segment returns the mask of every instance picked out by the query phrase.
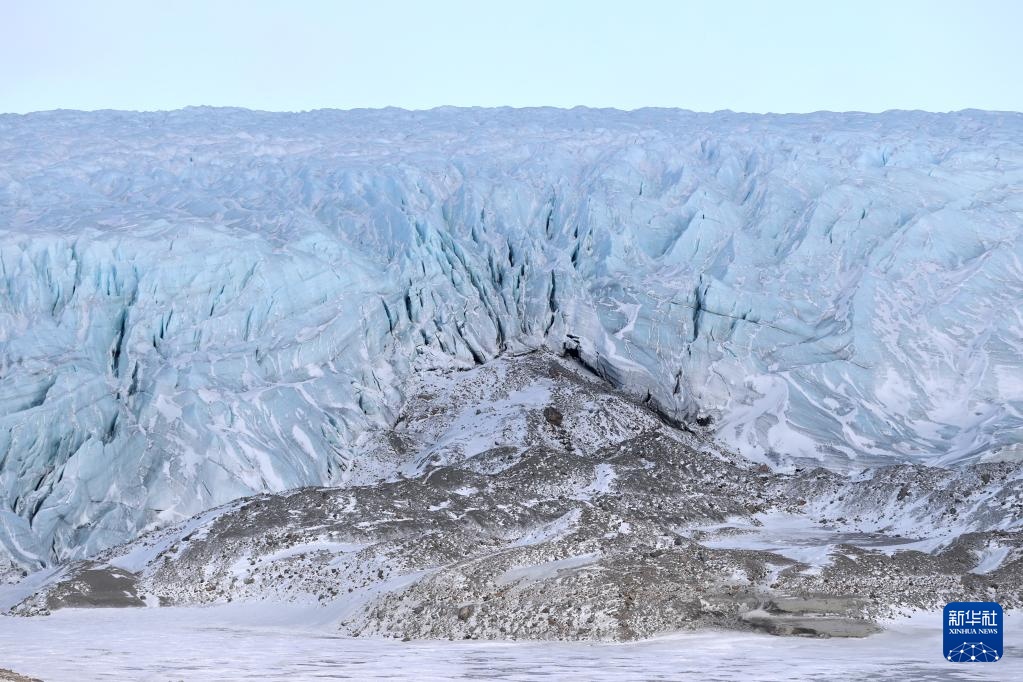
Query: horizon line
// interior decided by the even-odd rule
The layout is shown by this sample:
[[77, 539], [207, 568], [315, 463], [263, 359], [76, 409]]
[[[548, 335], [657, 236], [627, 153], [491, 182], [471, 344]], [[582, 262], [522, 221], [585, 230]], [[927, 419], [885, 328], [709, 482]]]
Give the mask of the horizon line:
[[579, 110], [622, 113], [626, 114], [648, 111], [660, 111], [708, 115], [736, 115], [761, 117], [780, 116], [808, 116], [825, 114], [840, 115], [861, 115], [876, 116], [899, 113], [950, 115], [967, 113], [1004, 114], [1023, 114], [1023, 111], [992, 109], [973, 107], [950, 110], [908, 109], [894, 108], [878, 111], [821, 109], [810, 111], [739, 111], [731, 109], [699, 110], [680, 107], [654, 105], [632, 108], [625, 108], [582, 105], [571, 106], [539, 105], [518, 106], [510, 105], [489, 106], [479, 105], [442, 105], [420, 108], [411, 108], [391, 105], [359, 107], [321, 107], [309, 109], [263, 109], [232, 105], [191, 104], [171, 109], [125, 109], [109, 107], [90, 109], [64, 108], [46, 109], [23, 112], [7, 111], [0, 112], [0, 117], [18, 116], [23, 117], [61, 113], [101, 114], [106, 113], [135, 114], [165, 114], [183, 112], [191, 110], [238, 111], [260, 114], [286, 114], [297, 115], [330, 112], [388, 112], [425, 113], [449, 111], [534, 111], [538, 110], [568, 112]]

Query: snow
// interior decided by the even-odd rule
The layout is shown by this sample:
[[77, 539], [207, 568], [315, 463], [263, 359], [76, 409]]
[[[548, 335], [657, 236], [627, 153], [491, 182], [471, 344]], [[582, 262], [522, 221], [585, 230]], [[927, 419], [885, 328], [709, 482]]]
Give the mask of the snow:
[[596, 496], [609, 493], [617, 477], [613, 465], [606, 463], [601, 463], [594, 466], [594, 480], [590, 485], [584, 488], [574, 495], [572, 499], [589, 500]]
[[606, 463], [602, 463], [595, 466], [594, 472], [595, 480], [590, 490], [595, 494], [605, 494], [609, 492], [613, 483], [617, 476], [612, 465]]
[[[205, 512], [174, 526], [154, 532], [129, 546], [119, 547], [111, 551], [107, 560], [110, 565], [130, 572], [137, 573], [152, 564], [156, 557], [163, 553], [176, 543], [179, 547], [178, 554], [187, 546], [188, 539], [204, 537], [209, 531], [209, 524], [225, 513], [237, 508], [238, 504], [229, 504]], [[40, 571], [44, 575], [47, 571]]]
[[733, 519], [721, 523], [680, 530], [684, 534], [699, 533], [697, 541], [705, 547], [717, 549], [746, 549], [771, 551], [785, 557], [808, 565], [807, 573], [817, 573], [831, 562], [831, 556], [838, 546], [843, 544], [867, 548], [888, 553], [910, 549], [921, 549], [921, 545], [911, 537], [894, 537], [872, 533], [853, 531], [833, 525], [821, 525], [806, 516], [774, 511], [756, 514], [751, 520]]
[[193, 681], [218, 680], [349, 678], [364, 680], [450, 680], [473, 679], [534, 680], [586, 679], [591, 680], [749, 680], [752, 672], [757, 680], [885, 679], [1000, 680], [1023, 678], [1023, 646], [1013, 611], [1006, 614], [1005, 657], [995, 665], [953, 665], [942, 659], [941, 613], [923, 613], [890, 623], [888, 631], [863, 639], [812, 639], [713, 631], [677, 634], [642, 642], [615, 644], [550, 642], [400, 641], [341, 637], [331, 631], [326, 608], [277, 606], [64, 610], [45, 618], [0, 617], [0, 666], [53, 682], [86, 682], [110, 679], [155, 680], [186, 678]]
[[555, 576], [561, 571], [572, 571], [592, 564], [598, 561], [602, 555], [598, 552], [597, 552], [554, 560], [538, 564], [517, 566], [506, 571], [499, 576], [496, 581], [498, 585], [505, 585], [522, 581], [529, 582], [543, 580]]
[[[533, 411], [541, 409], [549, 403], [551, 396], [549, 381], [541, 380], [519, 389], [510, 391], [505, 397], [495, 399], [484, 397], [484, 391], [477, 387], [475, 392], [468, 395], [458, 392], [465, 384], [443, 376], [416, 377], [408, 389], [410, 396], [422, 391], [428, 391], [442, 403], [461, 405], [456, 417], [442, 424], [442, 429], [430, 423], [431, 432], [414, 431], [417, 438], [428, 441], [431, 446], [423, 449], [418, 458], [402, 467], [402, 474], [408, 476], [416, 475], [426, 463], [436, 464], [454, 459], [468, 459], [502, 444], [519, 443], [525, 439], [528, 415]], [[477, 370], [470, 370], [463, 373], [476, 377], [482, 373]], [[481, 410], [482, 400], [486, 400], [485, 410]], [[406, 428], [416, 428], [424, 425], [410, 425]], [[498, 366], [499, 373], [504, 367]]]
[[284, 559], [309, 553], [324, 552], [332, 554], [343, 554], [359, 552], [370, 545], [366, 544], [321, 540], [313, 542], [300, 543], [286, 549], [268, 554], [259, 558], [259, 563], [273, 563]]
[[542, 525], [526, 533], [509, 545], [513, 547], [520, 547], [540, 544], [565, 535], [577, 524], [581, 516], [581, 511], [576, 508], [547, 524]]
[[[1018, 457], [1022, 444], [1023, 270], [1023, 115], [987, 112], [775, 115], [701, 114], [668, 110], [399, 110], [273, 114], [231, 109], [188, 109], [161, 113], [54, 112], [0, 118], [0, 553], [28, 571], [107, 548], [151, 528], [253, 493], [348, 482], [359, 435], [394, 424], [408, 377], [424, 367], [470, 368], [514, 348], [572, 349], [593, 370], [677, 419], [707, 413], [725, 445], [772, 464], [803, 457], [835, 467], [908, 459], [945, 464], [983, 457]], [[473, 454], [495, 445], [469, 411], [437, 444]], [[542, 387], [509, 400], [507, 411], [523, 411], [542, 398]]]
[[315, 450], [309, 437], [297, 424], [292, 427], [292, 435], [305, 453], [312, 459], [316, 458]]
[[17, 583], [0, 584], [0, 612], [5, 611], [31, 596], [42, 587], [52, 581], [61, 579], [66, 573], [66, 567], [55, 567], [41, 570], [27, 576]]
[[977, 565], [972, 572], [978, 574], [984, 574], [989, 573], [997, 569], [1002, 563], [1008, 555], [1010, 551], [1010, 547], [992, 547], [986, 549], [981, 553], [981, 557]]

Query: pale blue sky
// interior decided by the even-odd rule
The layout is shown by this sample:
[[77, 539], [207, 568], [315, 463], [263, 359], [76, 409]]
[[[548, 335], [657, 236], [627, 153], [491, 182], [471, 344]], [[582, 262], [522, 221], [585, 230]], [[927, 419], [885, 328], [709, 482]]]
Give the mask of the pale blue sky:
[[0, 0], [0, 112], [22, 112], [59, 108], [171, 109], [189, 105], [229, 105], [272, 110], [397, 106], [415, 108], [454, 105], [679, 107], [697, 110], [776, 111], [921, 109], [943, 111], [970, 107], [1023, 111], [1023, 3], [1012, 0], [815, 0], [673, 2], [646, 0], [464, 1], [460, 0], [262, 1], [223, 0], [109, 1]]

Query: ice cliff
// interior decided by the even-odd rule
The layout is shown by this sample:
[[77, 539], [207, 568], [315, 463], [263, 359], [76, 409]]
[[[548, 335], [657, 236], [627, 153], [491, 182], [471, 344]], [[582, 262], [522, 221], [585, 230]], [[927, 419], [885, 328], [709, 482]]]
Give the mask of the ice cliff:
[[1023, 115], [976, 112], [762, 116], [653, 110], [396, 110], [279, 114], [191, 108], [171, 113], [59, 112], [0, 117], [0, 556], [27, 570], [57, 559], [86, 554], [248, 493], [343, 482], [359, 461], [361, 437], [394, 421], [404, 381], [418, 366], [471, 366], [523, 345], [563, 351], [673, 419], [709, 424], [725, 445], [781, 467], [812, 459], [833, 467], [909, 460], [938, 464], [1023, 455]]

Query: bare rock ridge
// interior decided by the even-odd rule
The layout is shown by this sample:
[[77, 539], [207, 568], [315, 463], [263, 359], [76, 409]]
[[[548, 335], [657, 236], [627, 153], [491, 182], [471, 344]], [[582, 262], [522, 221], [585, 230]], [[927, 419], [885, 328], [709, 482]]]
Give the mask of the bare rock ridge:
[[952, 599], [998, 599], [1007, 609], [1023, 605], [1023, 472], [1017, 463], [984, 463], [947, 469], [915, 465], [882, 466], [845, 474], [811, 466], [783, 474], [723, 451], [702, 429], [679, 430], [571, 360], [541, 352], [504, 357], [467, 371], [428, 371], [413, 377], [396, 427], [366, 434], [362, 462], [379, 461], [401, 473], [383, 482], [359, 485], [360, 475], [372, 481], [378, 472], [354, 470], [351, 488], [312, 487], [242, 499], [59, 570], [42, 589], [14, 609], [27, 616], [69, 606], [159, 606], [264, 601], [316, 605], [347, 635], [411, 638], [564, 639], [627, 640], [698, 627], [756, 629], [777, 634], [816, 636], [863, 636], [878, 630], [878, 619], [917, 608], [935, 608]]
[[9, 670], [4, 669], [0, 669], [0, 682], [41, 682], [40, 680], [21, 675]]

